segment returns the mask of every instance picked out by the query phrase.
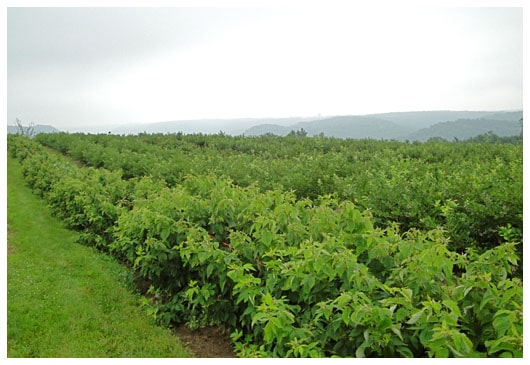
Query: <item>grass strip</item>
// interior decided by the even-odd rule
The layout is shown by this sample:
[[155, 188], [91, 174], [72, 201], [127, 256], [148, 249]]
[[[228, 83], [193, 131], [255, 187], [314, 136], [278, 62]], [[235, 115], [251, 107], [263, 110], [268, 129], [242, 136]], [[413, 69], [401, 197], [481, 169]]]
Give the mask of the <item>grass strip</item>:
[[33, 194], [24, 183], [19, 163], [8, 156], [7, 191], [8, 218], [7, 289], [7, 357], [53, 357], [57, 358], [116, 357], [126, 358], [147, 357], [190, 357], [189, 353], [183, 348], [170, 330], [157, 326], [140, 307], [139, 296], [134, 294], [128, 285], [128, 271], [111, 257], [91, 248], [74, 243], [78, 234], [67, 229], [60, 221], [51, 215], [45, 203]]

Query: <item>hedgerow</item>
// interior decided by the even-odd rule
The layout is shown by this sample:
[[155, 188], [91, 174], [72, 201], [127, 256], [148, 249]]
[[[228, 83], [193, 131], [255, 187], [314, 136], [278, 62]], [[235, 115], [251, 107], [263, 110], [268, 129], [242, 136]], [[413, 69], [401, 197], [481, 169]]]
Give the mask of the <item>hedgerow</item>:
[[509, 224], [522, 242], [522, 144], [449, 143], [445, 142], [413, 143], [367, 140], [343, 140], [331, 138], [233, 137], [225, 135], [155, 135], [143, 134], [131, 136], [70, 134], [39, 134], [36, 140], [88, 165], [121, 172], [126, 179], [148, 176], [163, 180], [170, 186], [181, 185], [187, 175], [200, 176], [211, 173], [219, 177], [226, 177], [240, 187], [257, 186], [261, 191], [274, 190], [293, 191], [298, 199], [316, 199], [320, 196], [331, 195], [340, 200], [352, 201], [360, 210], [371, 210], [375, 225], [382, 228], [398, 222], [402, 234], [412, 228], [427, 230], [443, 226], [451, 240], [450, 247], [461, 252], [471, 246], [483, 250], [494, 247], [504, 240], [498, 231]]

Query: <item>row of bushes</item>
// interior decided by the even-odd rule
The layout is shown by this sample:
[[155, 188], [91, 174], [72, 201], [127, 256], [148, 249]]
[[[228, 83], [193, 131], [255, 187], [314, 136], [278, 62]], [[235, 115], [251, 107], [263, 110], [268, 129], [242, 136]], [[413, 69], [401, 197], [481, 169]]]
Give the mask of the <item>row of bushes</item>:
[[502, 232], [507, 241], [481, 254], [470, 248], [464, 254], [450, 250], [444, 232], [438, 229], [400, 233], [396, 227], [375, 228], [369, 211], [360, 211], [350, 202], [343, 202], [328, 196], [314, 200], [298, 199], [293, 193], [275, 189], [263, 192], [255, 186], [243, 188], [215, 175], [188, 176], [179, 186], [168, 187], [163, 181], [147, 177], [124, 180], [118, 171], [81, 167], [29, 140], [16, 136], [9, 138], [8, 145], [12, 155], [20, 159], [28, 183], [70, 227], [81, 230], [86, 243], [91, 243], [115, 255], [131, 266], [150, 287], [144, 302], [151, 314], [164, 324], [187, 323], [193, 326], [215, 324], [227, 327], [240, 356], [368, 356], [403, 357], [522, 356], [522, 281], [513, 275], [518, 263], [514, 231], [506, 226]]
[[443, 226], [451, 240], [451, 248], [463, 252], [469, 245], [481, 250], [495, 247], [502, 239], [499, 228], [509, 225], [517, 232], [522, 243], [522, 145], [501, 145], [466, 143], [407, 143], [367, 140], [356, 141], [327, 138], [292, 138], [272, 137], [248, 138], [219, 135], [154, 135], [122, 136], [71, 134], [38, 135], [38, 141], [92, 167], [104, 167], [113, 171], [121, 170], [124, 178], [148, 176], [163, 180], [171, 186], [179, 185], [188, 175], [201, 176], [208, 173], [226, 177], [239, 186], [257, 186], [263, 191], [278, 189], [294, 192], [299, 199], [316, 199], [320, 196], [332, 195], [338, 199], [352, 201], [361, 209], [370, 209], [377, 227], [385, 227], [392, 223], [399, 223], [401, 233], [413, 228], [426, 230]]

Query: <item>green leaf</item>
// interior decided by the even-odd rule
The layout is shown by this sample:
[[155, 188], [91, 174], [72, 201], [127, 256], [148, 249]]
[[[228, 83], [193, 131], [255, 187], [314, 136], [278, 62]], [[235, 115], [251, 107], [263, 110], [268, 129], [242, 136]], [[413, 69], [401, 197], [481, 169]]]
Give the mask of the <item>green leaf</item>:
[[480, 304], [479, 308], [480, 312], [489, 302], [497, 300], [497, 298], [490, 292], [488, 292], [488, 293], [484, 295]]
[[399, 328], [394, 325], [392, 326], [391, 327], [392, 332], [398, 336], [401, 341], [404, 341], [403, 337]]
[[400, 290], [403, 296], [407, 301], [407, 302], [411, 303], [412, 301], [413, 291], [411, 289], [407, 288], [401, 288]]
[[160, 233], [160, 237], [165, 241], [169, 237], [170, 233], [170, 229], [166, 228], [165, 228], [163, 229], [162, 229]]
[[356, 358], [365, 358], [365, 354], [364, 351], [367, 346], [364, 341], [363, 344], [360, 345], [355, 352]]
[[425, 328], [421, 330], [419, 336], [420, 341], [423, 346], [427, 347], [433, 336], [433, 332], [431, 328]]
[[351, 294], [347, 293], [342, 293], [337, 299], [337, 305], [339, 308], [342, 307], [346, 306], [348, 304], [352, 301], [352, 297]]
[[252, 264], [248, 263], [247, 263], [242, 266], [245, 271], [256, 271], [256, 269]]
[[210, 277], [212, 273], [215, 268], [216, 264], [215, 262], [211, 262], [210, 265], [209, 263], [206, 269], [206, 274], [208, 278]]
[[443, 347], [447, 345], [443, 345], [436, 347], [431, 351], [428, 352], [434, 356], [432, 357], [441, 358], [448, 358], [449, 356], [449, 349], [445, 347]]
[[351, 308], [347, 307], [346, 307], [342, 309], [342, 314], [341, 316], [344, 323], [344, 324], [348, 325], [350, 324], [350, 320]]
[[264, 330], [264, 339], [266, 343], [271, 343], [274, 338], [276, 330], [275, 332], [275, 329], [274, 324], [270, 321], [265, 325]]
[[461, 356], [467, 356], [471, 353], [473, 346], [472, 342], [471, 341], [465, 334], [461, 333], [455, 333], [453, 336], [453, 341], [455, 345], [455, 346], [459, 353], [464, 354]]
[[302, 281], [303, 288], [302, 289], [304, 296], [308, 296], [315, 284], [315, 278], [313, 275], [309, 274], [310, 275], [306, 275]]
[[261, 323], [266, 321], [268, 318], [267, 314], [266, 313], [258, 312], [257, 314], [256, 312], [252, 318], [252, 320], [251, 325], [253, 326], [257, 323]]
[[504, 336], [509, 329], [511, 325], [510, 317], [510, 313], [505, 311], [500, 311], [495, 314], [494, 319], [492, 324], [496, 331], [498, 335], [498, 337], [500, 337]]
[[273, 234], [269, 231], [267, 230], [263, 230], [261, 234], [261, 238], [262, 242], [263, 243], [267, 246], [271, 246], [270, 245], [272, 241]]
[[459, 308], [457, 303], [455, 301], [451, 300], [443, 300], [443, 302], [442, 303], [447, 307], [454, 313], [459, 317], [461, 317], [462, 316]]
[[399, 346], [397, 350], [399, 354], [400, 354], [407, 358], [413, 358], [414, 356], [414, 355], [410, 349], [408, 347], [404, 346]]
[[424, 313], [424, 309], [421, 310], [413, 314], [409, 320], [405, 323], [413, 325], [414, 324], [421, 318]]

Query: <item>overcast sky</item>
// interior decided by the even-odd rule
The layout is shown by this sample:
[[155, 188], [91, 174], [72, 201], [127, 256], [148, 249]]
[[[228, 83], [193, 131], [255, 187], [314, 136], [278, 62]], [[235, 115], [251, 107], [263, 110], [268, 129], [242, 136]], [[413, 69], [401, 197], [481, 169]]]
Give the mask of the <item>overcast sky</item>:
[[309, 7], [282, 8], [7, 8], [7, 109], [8, 125], [19, 117], [24, 123], [49, 124], [63, 130], [98, 129], [121, 124], [204, 118], [272, 117], [359, 114], [395, 111], [430, 110], [478, 110], [521, 109], [523, 105], [523, 24], [521, 8]]

